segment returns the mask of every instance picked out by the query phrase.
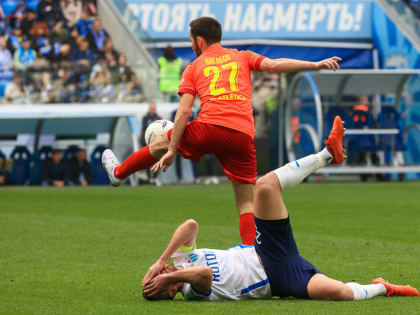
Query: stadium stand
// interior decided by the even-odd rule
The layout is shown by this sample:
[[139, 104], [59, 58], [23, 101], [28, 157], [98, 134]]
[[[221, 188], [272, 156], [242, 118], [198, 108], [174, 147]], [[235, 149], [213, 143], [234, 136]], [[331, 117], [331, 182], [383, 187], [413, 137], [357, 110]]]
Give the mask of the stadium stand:
[[[1, 3], [2, 11], [0, 18], [0, 98], [6, 97], [5, 102], [22, 104], [29, 103], [40, 103], [119, 102], [138, 102], [144, 99], [142, 85], [134, 72], [128, 67], [126, 57], [115, 50], [111, 39], [103, 28], [101, 22], [95, 17], [96, 11], [95, 1], [80, 0], [52, 1], [54, 0], [28, 1], [8, 0]], [[6, 64], [7, 60], [6, 54], [11, 55], [13, 60], [13, 64]]]
[[416, 0], [404, 0], [404, 1], [409, 7], [416, 15], [416, 16], [420, 18], [420, 1]]

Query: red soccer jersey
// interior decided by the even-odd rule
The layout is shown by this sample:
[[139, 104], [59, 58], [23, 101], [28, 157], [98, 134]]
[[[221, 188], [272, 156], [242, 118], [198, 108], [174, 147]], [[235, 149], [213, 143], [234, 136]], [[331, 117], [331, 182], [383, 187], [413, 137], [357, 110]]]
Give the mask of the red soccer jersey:
[[235, 49], [228, 49], [218, 45], [211, 46], [185, 69], [179, 87], [178, 94], [186, 93], [194, 95], [198, 94], [201, 101], [201, 111], [197, 119], [201, 122], [214, 124], [240, 131], [249, 135], [253, 138], [255, 135], [254, 122], [252, 112], [251, 85], [251, 70], [260, 70], [261, 61], [266, 58], [250, 51], [239, 51]]

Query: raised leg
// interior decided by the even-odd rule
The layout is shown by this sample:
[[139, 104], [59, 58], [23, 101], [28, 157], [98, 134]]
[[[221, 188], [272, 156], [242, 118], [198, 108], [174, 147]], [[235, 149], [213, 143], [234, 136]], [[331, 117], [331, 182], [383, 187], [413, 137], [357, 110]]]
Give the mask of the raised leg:
[[323, 167], [331, 163], [338, 164], [344, 161], [344, 151], [342, 145], [342, 139], [344, 136], [344, 130], [343, 122], [339, 116], [336, 116], [333, 126], [327, 141], [324, 141], [326, 147], [321, 152], [307, 156], [299, 160], [293, 161], [269, 173], [261, 178], [257, 181], [255, 197], [255, 216], [260, 219], [269, 220], [278, 220], [287, 218], [288, 214], [282, 198], [282, 191], [295, 186], [302, 182], [306, 177], [318, 169]]
[[332, 160], [332, 155], [325, 149], [320, 152], [289, 163], [269, 173], [261, 178], [257, 181], [255, 197], [255, 216], [261, 219], [268, 220], [275, 220], [284, 219], [288, 217], [286, 206], [284, 204], [282, 196], [282, 191], [295, 186], [302, 182], [305, 178], [316, 170], [326, 165]]
[[146, 146], [130, 155], [129, 157], [120, 164], [112, 151], [108, 149], [103, 152], [102, 159], [102, 163], [108, 174], [110, 181], [113, 186], [119, 186], [124, 179], [136, 172], [142, 170], [147, 169], [156, 163], [167, 151], [169, 144], [167, 133], [163, 133], [157, 137], [149, 146]]
[[288, 217], [288, 213], [282, 197], [282, 191], [280, 186], [280, 182], [274, 172], [270, 172], [258, 180], [256, 185], [255, 200], [255, 216], [260, 219], [267, 220], [276, 220], [285, 219]]
[[114, 176], [120, 179], [124, 179], [136, 172], [142, 170], [146, 169], [150, 167], [156, 163], [167, 151], [169, 144], [169, 140], [166, 132], [157, 137], [149, 146], [146, 146], [130, 155], [130, 156], [119, 165], [115, 167], [114, 172]]

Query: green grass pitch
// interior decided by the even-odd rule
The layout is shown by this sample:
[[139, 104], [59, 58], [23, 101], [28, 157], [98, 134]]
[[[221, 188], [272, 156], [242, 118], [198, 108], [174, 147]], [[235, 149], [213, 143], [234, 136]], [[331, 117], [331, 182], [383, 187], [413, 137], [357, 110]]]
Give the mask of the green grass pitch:
[[[181, 314], [358, 314], [420, 314], [420, 298], [377, 298], [367, 301], [345, 302], [304, 301], [293, 299], [273, 299], [265, 301], [184, 302], [178, 294], [175, 301], [149, 302], [142, 299], [140, 282], [149, 265], [158, 257], [178, 224], [189, 218], [195, 218], [200, 224], [197, 246], [224, 249], [239, 243], [238, 220], [234, 204], [232, 189], [229, 185], [200, 186], [183, 186], [124, 188], [6, 188], [0, 190], [0, 314], [7, 314]], [[328, 275], [346, 282], [353, 280], [366, 284], [378, 276], [399, 283], [407, 283], [420, 288], [420, 183], [354, 184], [303, 184], [286, 192], [285, 197], [295, 235], [301, 254]]]

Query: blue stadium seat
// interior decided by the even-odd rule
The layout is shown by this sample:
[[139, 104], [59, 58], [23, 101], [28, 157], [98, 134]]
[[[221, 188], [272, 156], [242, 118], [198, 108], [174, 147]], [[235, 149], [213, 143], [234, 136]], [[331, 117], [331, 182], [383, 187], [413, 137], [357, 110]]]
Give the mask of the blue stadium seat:
[[63, 156], [63, 160], [70, 161], [76, 159], [76, 154], [77, 152], [80, 148], [76, 145], [71, 145], [64, 151]]
[[[378, 150], [378, 146], [376, 144], [376, 139], [374, 135], [354, 135], [349, 137], [349, 151], [363, 152], [366, 151], [374, 151]], [[374, 122], [372, 114], [369, 112], [361, 110], [354, 110], [351, 115], [350, 124], [349, 124], [351, 129], [358, 129], [373, 128]]]
[[328, 136], [333, 124], [334, 119], [337, 115], [341, 117], [342, 120], [348, 123], [350, 122], [350, 117], [343, 107], [336, 106], [332, 106], [331, 108], [330, 106], [325, 116], [325, 123], [326, 121], [325, 128], [325, 134]]
[[17, 185], [22, 185], [29, 184], [31, 180], [32, 176], [32, 172], [31, 167], [32, 156], [27, 147], [23, 146], [16, 146], [9, 157], [13, 160], [13, 164], [11, 172], [11, 178], [13, 182]]
[[378, 123], [381, 128], [390, 129], [399, 129], [400, 133], [395, 135], [380, 135], [379, 140], [381, 149], [387, 151], [406, 151], [406, 145], [404, 144], [402, 130], [399, 124], [400, 115], [397, 111], [394, 106], [382, 106], [381, 112], [378, 116]]
[[93, 183], [96, 185], [109, 185], [109, 181], [107, 173], [103, 167], [102, 166], [102, 155], [103, 151], [108, 148], [106, 146], [100, 145], [101, 146], [97, 146], [91, 154], [91, 158], [90, 158], [93, 177]]
[[34, 158], [35, 165], [34, 166], [34, 183], [36, 184], [40, 184], [41, 182], [41, 175], [43, 171], [45, 163], [46, 160], [52, 157], [52, 152], [53, 150], [51, 146], [43, 146], [42, 148], [35, 153]]

